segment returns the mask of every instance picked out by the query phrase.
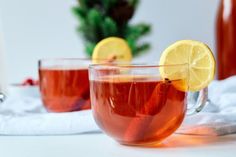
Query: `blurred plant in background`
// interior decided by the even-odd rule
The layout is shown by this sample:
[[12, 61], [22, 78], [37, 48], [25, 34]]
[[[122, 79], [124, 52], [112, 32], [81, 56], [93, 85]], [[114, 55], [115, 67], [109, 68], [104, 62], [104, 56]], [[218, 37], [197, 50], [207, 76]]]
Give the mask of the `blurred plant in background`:
[[139, 44], [139, 39], [143, 36], [150, 32], [150, 25], [143, 23], [138, 24], [134, 25], [129, 23], [130, 19], [132, 18], [139, 3], [139, 0], [78, 0], [78, 5], [73, 8], [73, 12], [76, 16], [80, 22], [79, 26], [77, 30], [82, 36], [85, 42], [86, 53], [91, 56], [94, 48], [97, 43], [101, 40], [108, 37], [113, 36], [125, 38], [129, 45], [132, 50], [133, 56], [136, 56], [141, 53], [150, 48], [149, 43], [145, 43]]

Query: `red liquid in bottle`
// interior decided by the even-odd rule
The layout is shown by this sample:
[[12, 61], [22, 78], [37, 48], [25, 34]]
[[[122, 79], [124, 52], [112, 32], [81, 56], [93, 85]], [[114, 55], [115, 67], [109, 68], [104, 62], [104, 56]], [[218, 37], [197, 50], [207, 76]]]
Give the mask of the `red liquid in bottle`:
[[64, 70], [58, 69], [41, 69], [39, 70], [40, 82], [40, 89], [43, 102], [47, 110], [54, 112], [65, 112], [81, 110], [90, 108], [90, 95], [89, 88], [88, 69], [62, 69]]
[[157, 79], [139, 78], [135, 78], [131, 80], [123, 78], [124, 79], [111, 79], [105, 79], [92, 81], [90, 82], [91, 90], [91, 100], [93, 107], [93, 114], [98, 125], [109, 135], [124, 144], [145, 144], [160, 141], [173, 133], [181, 124], [186, 111], [186, 93], [175, 88], [174, 84], [182, 83], [182, 81], [161, 81]]
[[218, 78], [220, 79], [224, 79], [233, 75], [236, 75], [236, 48], [235, 50], [236, 42], [236, 1], [234, 0], [221, 0], [221, 1], [218, 13], [217, 22], [217, 38], [218, 66]]

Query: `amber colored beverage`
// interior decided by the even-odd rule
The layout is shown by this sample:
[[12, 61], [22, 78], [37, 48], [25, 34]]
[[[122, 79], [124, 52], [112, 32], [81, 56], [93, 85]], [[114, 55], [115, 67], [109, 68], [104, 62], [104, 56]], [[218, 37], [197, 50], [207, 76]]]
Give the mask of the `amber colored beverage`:
[[111, 77], [104, 77], [97, 80], [91, 80], [90, 82], [91, 100], [94, 116], [97, 123], [103, 131], [123, 144], [135, 145], [139, 145], [151, 143], [163, 140], [165, 138], [170, 135], [179, 127], [183, 120], [187, 108], [186, 99], [187, 93], [179, 90], [175, 88], [178, 84], [182, 85], [183, 81], [177, 80], [171, 81], [167, 79], [163, 81], [158, 78], [153, 77], [149, 78], [135, 77], [131, 78], [126, 76], [115, 77], [114, 75]]
[[90, 97], [89, 88], [88, 69], [65, 69], [41, 68], [40, 70], [39, 68], [40, 85], [40, 89], [43, 102], [47, 110], [55, 112], [65, 112], [81, 110], [90, 108]]
[[236, 60], [235, 62], [236, 54], [235, 48], [236, 44], [236, 1], [234, 0], [221, 0], [220, 6], [218, 12], [216, 33], [217, 37], [217, 43], [218, 63], [218, 78], [220, 79], [224, 79], [233, 75], [236, 75]]

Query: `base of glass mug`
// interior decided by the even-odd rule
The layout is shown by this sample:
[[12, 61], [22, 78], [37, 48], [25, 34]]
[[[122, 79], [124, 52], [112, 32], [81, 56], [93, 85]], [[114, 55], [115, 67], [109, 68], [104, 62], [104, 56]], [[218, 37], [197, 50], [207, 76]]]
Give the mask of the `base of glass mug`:
[[142, 147], [150, 147], [148, 148], [153, 147], [162, 147], [162, 144], [165, 139], [169, 137], [168, 135], [168, 137], [157, 139], [159, 140], [155, 140], [146, 142], [131, 142], [117, 141], [118, 143], [125, 146]]

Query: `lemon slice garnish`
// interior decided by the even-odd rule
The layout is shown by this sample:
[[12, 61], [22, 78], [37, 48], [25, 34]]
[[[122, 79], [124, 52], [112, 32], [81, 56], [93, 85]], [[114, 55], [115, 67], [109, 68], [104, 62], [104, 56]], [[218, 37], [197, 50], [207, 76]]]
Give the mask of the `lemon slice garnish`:
[[[172, 80], [182, 79], [183, 73], [187, 74], [188, 76], [188, 90], [191, 91], [198, 91], [208, 86], [210, 82], [214, 79], [216, 62], [212, 52], [210, 48], [205, 44], [201, 42], [197, 41], [189, 40], [181, 40], [183, 41], [178, 41], [170, 46], [165, 50], [161, 56], [160, 61], [160, 65], [164, 65], [163, 67], [164, 68], [160, 68], [160, 72], [162, 77]], [[178, 66], [172, 66], [175, 67], [177, 68], [170, 68], [166, 66], [165, 65], [180, 65], [183, 64], [187, 64], [189, 68], [178, 68]]]
[[116, 37], [108, 37], [110, 38], [106, 38], [101, 41], [95, 46], [92, 57], [92, 60], [94, 64], [102, 63], [107, 62], [119, 61], [123, 61], [127, 62], [132, 60], [132, 53], [130, 48], [128, 44], [124, 39]]

